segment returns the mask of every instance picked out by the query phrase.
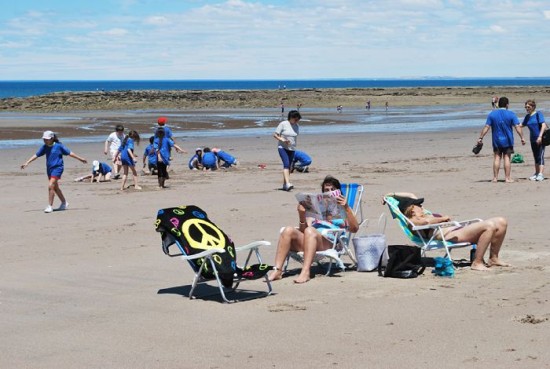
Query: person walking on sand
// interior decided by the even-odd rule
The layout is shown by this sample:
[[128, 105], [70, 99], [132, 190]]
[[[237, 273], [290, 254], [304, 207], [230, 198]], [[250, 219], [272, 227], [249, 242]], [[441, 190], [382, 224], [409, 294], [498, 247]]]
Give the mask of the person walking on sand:
[[120, 160], [122, 164], [123, 175], [122, 178], [121, 190], [125, 190], [125, 187], [128, 175], [129, 169], [131, 169], [133, 175], [134, 187], [137, 191], [142, 189], [138, 184], [138, 174], [135, 168], [135, 164], [138, 160], [138, 156], [134, 154], [134, 144], [139, 145], [140, 137], [138, 133], [134, 130], [131, 130], [125, 137], [122, 141], [121, 145], [117, 153], [116, 159]]
[[159, 127], [155, 134], [154, 144], [154, 149], [157, 154], [157, 168], [158, 182], [159, 188], [166, 188], [165, 183], [166, 179], [168, 179], [167, 167], [170, 165], [170, 151], [173, 146], [178, 153], [188, 153], [177, 145], [170, 139], [165, 136], [165, 131], [163, 127]]
[[542, 139], [544, 132], [549, 128], [542, 113], [543, 112], [536, 111], [536, 102], [533, 100], [527, 100], [525, 103], [525, 107], [527, 114], [522, 122], [521, 127], [527, 126], [530, 132], [530, 142], [535, 164], [535, 172], [529, 179], [533, 181], [543, 181], [544, 177], [543, 173], [544, 169], [544, 163], [545, 147], [542, 143]]
[[119, 124], [115, 126], [115, 131], [110, 134], [105, 142], [104, 147], [104, 154], [107, 155], [109, 151], [113, 164], [114, 174], [113, 179], [120, 179], [120, 171], [122, 166], [120, 161], [115, 161], [115, 157], [116, 157], [121, 143], [124, 138], [124, 126]]
[[485, 135], [491, 128], [492, 136], [492, 143], [494, 156], [493, 163], [493, 177], [492, 182], [497, 182], [500, 168], [501, 159], [504, 160], [505, 183], [509, 183], [514, 182], [511, 176], [511, 156], [514, 152], [514, 142], [513, 127], [520, 137], [522, 145], [525, 145], [525, 140], [516, 114], [508, 110], [509, 104], [509, 99], [505, 97], [500, 97], [498, 104], [499, 108], [490, 112], [487, 118], [486, 123], [480, 134], [478, 143], [481, 143]]
[[33, 156], [30, 157], [25, 163], [21, 165], [21, 170], [25, 169], [28, 165], [39, 157], [46, 155], [46, 169], [49, 182], [48, 187], [48, 205], [43, 212], [48, 213], [53, 212], [53, 203], [56, 194], [60, 200], [61, 203], [57, 210], [64, 210], [68, 209], [68, 203], [59, 185], [59, 180], [61, 179], [64, 169], [63, 155], [67, 155], [76, 159], [83, 163], [87, 163], [87, 160], [79, 156], [70, 150], [60, 142], [54, 132], [50, 131], [44, 131], [42, 138], [44, 143]]
[[293, 161], [297, 143], [297, 137], [299, 133], [299, 127], [298, 123], [301, 119], [301, 115], [297, 110], [292, 110], [288, 113], [287, 120], [281, 122], [277, 127], [273, 135], [273, 136], [278, 142], [278, 151], [283, 164], [283, 185], [282, 190], [287, 191], [292, 190], [294, 186], [290, 183], [290, 169]]

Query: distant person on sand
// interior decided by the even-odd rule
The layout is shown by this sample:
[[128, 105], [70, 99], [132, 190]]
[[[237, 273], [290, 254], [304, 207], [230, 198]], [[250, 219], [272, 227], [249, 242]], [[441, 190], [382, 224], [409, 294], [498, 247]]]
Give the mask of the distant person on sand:
[[[292, 226], [288, 226], [283, 229], [280, 234], [276, 252], [274, 270], [268, 278], [273, 281], [281, 279], [283, 274], [283, 265], [289, 251], [304, 252], [302, 269], [299, 275], [294, 281], [296, 283], [304, 283], [310, 281], [310, 271], [316, 251], [322, 251], [332, 248], [332, 241], [322, 236], [321, 229], [316, 227], [327, 222], [341, 228], [342, 226], [349, 229], [353, 233], [357, 232], [359, 225], [351, 207], [348, 205], [344, 196], [340, 195], [337, 199], [338, 204], [344, 208], [346, 213], [346, 219], [336, 219], [329, 215], [329, 219], [320, 219], [306, 218], [306, 209], [303, 203], [299, 203], [297, 207], [299, 218], [299, 227]], [[331, 176], [326, 176], [321, 185], [321, 191], [325, 192], [341, 190], [341, 185], [338, 179]]]
[[134, 152], [134, 146], [135, 144], [139, 145], [140, 137], [138, 133], [134, 130], [131, 130], [125, 137], [122, 141], [121, 145], [119, 148], [116, 159], [120, 159], [122, 163], [123, 176], [122, 177], [121, 190], [125, 190], [125, 187], [128, 176], [129, 168], [132, 172], [133, 176], [134, 187], [137, 191], [142, 189], [138, 184], [138, 174], [135, 168], [135, 164], [138, 160], [138, 156]]
[[281, 110], [281, 115], [284, 115], [284, 111], [285, 109], [284, 104], [281, 100], [280, 106]]
[[121, 143], [124, 138], [124, 126], [119, 124], [115, 126], [115, 131], [110, 134], [105, 142], [104, 147], [104, 153], [106, 156], [109, 151], [113, 164], [114, 174], [114, 179], [118, 179], [120, 176], [120, 170], [122, 166], [120, 161], [116, 161], [115, 158], [116, 157]]
[[545, 147], [542, 143], [542, 139], [544, 132], [548, 129], [548, 125], [546, 124], [544, 116], [541, 112], [536, 110], [536, 102], [530, 99], [525, 102], [525, 108], [527, 113], [521, 125], [521, 127], [527, 126], [530, 132], [530, 142], [535, 164], [535, 173], [528, 179], [535, 181], [543, 181], [544, 177], [543, 173], [544, 169], [544, 163]]
[[212, 151], [209, 147], [205, 147], [203, 150], [202, 158], [202, 162], [203, 170], [215, 170], [219, 169], [219, 165], [217, 156]]
[[369, 99], [366, 104], [366, 110], [369, 111], [370, 111], [371, 106], [371, 102]]
[[188, 166], [190, 170], [200, 170], [203, 168], [202, 163], [202, 155], [203, 151], [202, 148], [196, 148], [195, 153], [190, 159], [188, 163]]
[[157, 164], [158, 160], [157, 158], [157, 154], [154, 147], [154, 142], [155, 136], [151, 136], [149, 139], [150, 144], [145, 148], [143, 156], [143, 163], [144, 173], [147, 166], [148, 170], [148, 173], [152, 175], [157, 174]]
[[500, 168], [501, 157], [504, 160], [505, 183], [509, 183], [514, 182], [511, 176], [511, 156], [514, 152], [514, 138], [513, 129], [515, 129], [521, 139], [522, 146], [526, 144], [516, 114], [508, 110], [509, 104], [509, 100], [505, 97], [501, 97], [498, 102], [499, 109], [494, 110], [487, 116], [486, 124], [482, 130], [477, 143], [481, 143], [485, 135], [491, 128], [492, 134], [492, 143], [494, 156], [493, 165], [493, 177], [492, 182], [497, 182]]
[[107, 163], [103, 162], [99, 162], [97, 159], [92, 162], [92, 169], [91, 173], [81, 177], [75, 179], [75, 182], [82, 182], [89, 179], [91, 184], [95, 181], [98, 183], [104, 181], [110, 181], [112, 174], [112, 169]]
[[[238, 162], [236, 158], [230, 154], [218, 148], [212, 148], [211, 151], [217, 156], [218, 160], [218, 166], [221, 166], [219, 165], [220, 163], [222, 168], [228, 168], [232, 166], [237, 166]], [[221, 163], [223, 160], [223, 164]]]
[[277, 127], [273, 135], [273, 136], [278, 142], [278, 151], [283, 164], [283, 185], [282, 190], [287, 191], [292, 190], [294, 186], [290, 183], [290, 171], [291, 165], [294, 159], [294, 156], [297, 144], [297, 137], [299, 134], [299, 122], [301, 118], [301, 114], [297, 110], [292, 110], [288, 113], [287, 120], [281, 122]]
[[154, 144], [154, 149], [157, 154], [157, 168], [158, 182], [159, 188], [166, 188], [165, 181], [169, 178], [167, 168], [170, 164], [170, 151], [173, 146], [177, 152], [181, 153], [185, 153], [187, 152], [177, 145], [172, 140], [165, 136], [165, 130], [163, 127], [159, 127], [155, 133]]
[[[471, 269], [475, 270], [486, 271], [488, 267], [497, 266], [507, 267], [511, 265], [502, 261], [499, 259], [499, 253], [507, 231], [507, 220], [502, 217], [496, 217], [458, 227], [446, 227], [442, 228], [445, 239], [458, 243], [465, 242], [469, 242], [477, 245], [474, 259], [471, 265]], [[395, 193], [388, 193], [384, 197], [394, 197], [399, 203], [399, 208], [404, 215], [411, 220], [414, 225], [421, 226], [451, 221], [450, 216], [426, 213], [422, 207], [423, 198], [418, 198], [415, 194], [406, 192], [399, 192]], [[484, 255], [488, 249], [490, 250], [487, 266], [484, 261]], [[434, 235], [437, 240], [441, 239], [439, 235]], [[384, 199], [381, 203], [385, 204]]]
[[296, 150], [295, 152], [293, 161], [291, 169], [291, 173], [295, 170], [299, 172], [308, 173], [309, 171], [309, 165], [311, 165], [312, 161], [311, 157], [306, 153], [302, 151]]
[[389, 103], [387, 100], [385, 103], [385, 107], [386, 113], [388, 111], [389, 107]]
[[44, 210], [45, 213], [49, 213], [53, 212], [53, 203], [56, 194], [60, 200], [61, 203], [57, 210], [66, 210], [69, 205], [59, 185], [59, 181], [61, 178], [64, 171], [64, 165], [63, 156], [67, 155], [76, 159], [83, 163], [87, 163], [87, 160], [74, 153], [61, 143], [52, 131], [44, 131], [42, 138], [44, 143], [33, 156], [30, 157], [25, 163], [21, 165], [21, 170], [25, 169], [28, 165], [39, 157], [46, 155], [46, 169], [49, 182], [48, 187], [48, 205]]

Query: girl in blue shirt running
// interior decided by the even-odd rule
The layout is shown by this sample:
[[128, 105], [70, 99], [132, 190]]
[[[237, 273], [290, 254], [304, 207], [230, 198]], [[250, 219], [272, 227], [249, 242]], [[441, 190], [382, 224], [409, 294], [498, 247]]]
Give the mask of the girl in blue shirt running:
[[42, 138], [45, 144], [40, 147], [36, 153], [28, 159], [25, 163], [21, 165], [21, 169], [25, 169], [28, 165], [39, 157], [46, 155], [46, 168], [49, 181], [48, 190], [48, 199], [49, 203], [43, 212], [48, 213], [53, 212], [53, 202], [56, 194], [62, 203], [57, 210], [66, 210], [68, 207], [68, 203], [59, 186], [59, 180], [60, 180], [64, 170], [64, 165], [63, 156], [67, 155], [76, 159], [83, 163], [87, 163], [87, 160], [72, 152], [58, 140], [57, 136], [51, 131], [44, 131]]
[[138, 156], [134, 152], [134, 142], [139, 145], [140, 139], [139, 133], [132, 129], [123, 140], [120, 146], [116, 155], [115, 160], [121, 159], [122, 165], [123, 174], [122, 179], [121, 190], [125, 190], [125, 187], [128, 175], [129, 169], [131, 169], [133, 175], [134, 187], [137, 191], [142, 189], [138, 184], [138, 176], [137, 172], [135, 168], [135, 164], [138, 160]]

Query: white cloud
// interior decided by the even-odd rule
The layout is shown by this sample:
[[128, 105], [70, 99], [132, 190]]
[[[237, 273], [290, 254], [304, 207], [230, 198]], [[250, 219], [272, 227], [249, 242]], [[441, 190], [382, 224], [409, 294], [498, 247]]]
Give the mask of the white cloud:
[[[190, 7], [176, 11], [160, 4], [169, 2], [127, 1], [121, 13], [60, 14], [29, 12], [5, 23], [10, 27], [0, 27], [0, 42], [18, 50], [2, 57], [10, 59], [10, 67], [0, 69], [0, 79], [23, 78], [28, 75], [27, 67], [16, 62], [24, 56], [40, 63], [43, 79], [66, 78], [84, 79], [103, 78], [175, 78], [370, 78], [437, 75], [458, 76], [507, 76], [524, 75], [527, 69], [535, 76], [548, 75], [543, 59], [525, 56], [519, 64], [509, 57], [510, 50], [525, 50], [525, 39], [542, 51], [550, 45], [550, 23], [540, 21], [550, 17], [550, 11], [539, 11], [544, 1], [508, 1], [499, 5], [483, 2], [424, 0], [391, 0], [384, 2], [369, 0], [298, 0], [287, 3], [272, 0], [230, 0], [226, 1], [189, 1]], [[137, 6], [150, 3], [155, 5], [152, 11], [132, 12]], [[499, 68], [487, 69], [492, 59], [504, 60]], [[537, 23], [537, 31], [532, 33], [532, 24]], [[72, 73], [58, 72], [64, 68]], [[538, 55], [535, 47], [530, 53]]]

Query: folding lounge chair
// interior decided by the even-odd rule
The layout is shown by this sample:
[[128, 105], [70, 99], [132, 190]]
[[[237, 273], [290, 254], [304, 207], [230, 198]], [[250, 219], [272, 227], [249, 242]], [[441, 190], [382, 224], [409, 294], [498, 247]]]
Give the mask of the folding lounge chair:
[[[476, 248], [476, 244], [468, 243], [470, 242], [454, 243], [445, 239], [443, 229], [449, 227], [458, 227], [481, 221], [479, 218], [462, 221], [453, 221], [421, 226], [416, 226], [399, 210], [399, 200], [387, 195], [384, 199], [388, 207], [393, 218], [397, 220], [400, 227], [405, 234], [407, 238], [422, 250], [423, 257], [426, 251], [437, 250], [445, 250], [446, 255], [451, 261], [451, 250], [455, 248], [469, 247]], [[436, 235], [440, 235], [441, 240], [435, 238]], [[430, 230], [434, 232], [425, 232]]]
[[[155, 224], [157, 232], [161, 233], [162, 245], [163, 252], [170, 257], [179, 257], [188, 262], [195, 273], [189, 294], [189, 299], [195, 299], [194, 291], [199, 284], [215, 281], [223, 302], [229, 303], [268, 296], [272, 293], [272, 287], [267, 274], [271, 267], [262, 263], [262, 259], [259, 251], [259, 247], [271, 245], [269, 241], [257, 241], [241, 247], [235, 247], [227, 235], [211, 222], [203, 210], [195, 206], [181, 206], [183, 207], [168, 208], [159, 210]], [[264, 278], [266, 291], [256, 291], [237, 289], [240, 283], [246, 280]], [[241, 251], [248, 251], [243, 267], [238, 267], [236, 263], [236, 254]], [[226, 293], [235, 292], [247, 296], [239, 299], [229, 299]], [[259, 264], [249, 266], [250, 259], [254, 255]], [[179, 252], [171, 252], [169, 246], [176, 245]]]
[[[344, 271], [346, 267], [342, 260], [342, 256], [348, 256], [352, 262], [352, 266], [356, 265], [357, 261], [350, 248], [351, 240], [354, 236], [354, 234], [345, 229], [324, 229], [320, 231], [324, 237], [332, 241], [332, 248], [322, 251], [317, 251], [314, 260], [317, 265], [322, 266], [322, 261], [329, 258], [328, 266], [325, 275], [330, 275], [334, 263], [340, 270]], [[363, 218], [362, 205], [362, 197], [364, 190], [364, 186], [354, 183], [349, 184], [341, 184], [341, 190], [358, 221], [360, 227], [367, 221]], [[290, 252], [285, 264], [285, 271], [288, 267], [289, 259], [291, 258], [303, 264], [303, 252]]]

